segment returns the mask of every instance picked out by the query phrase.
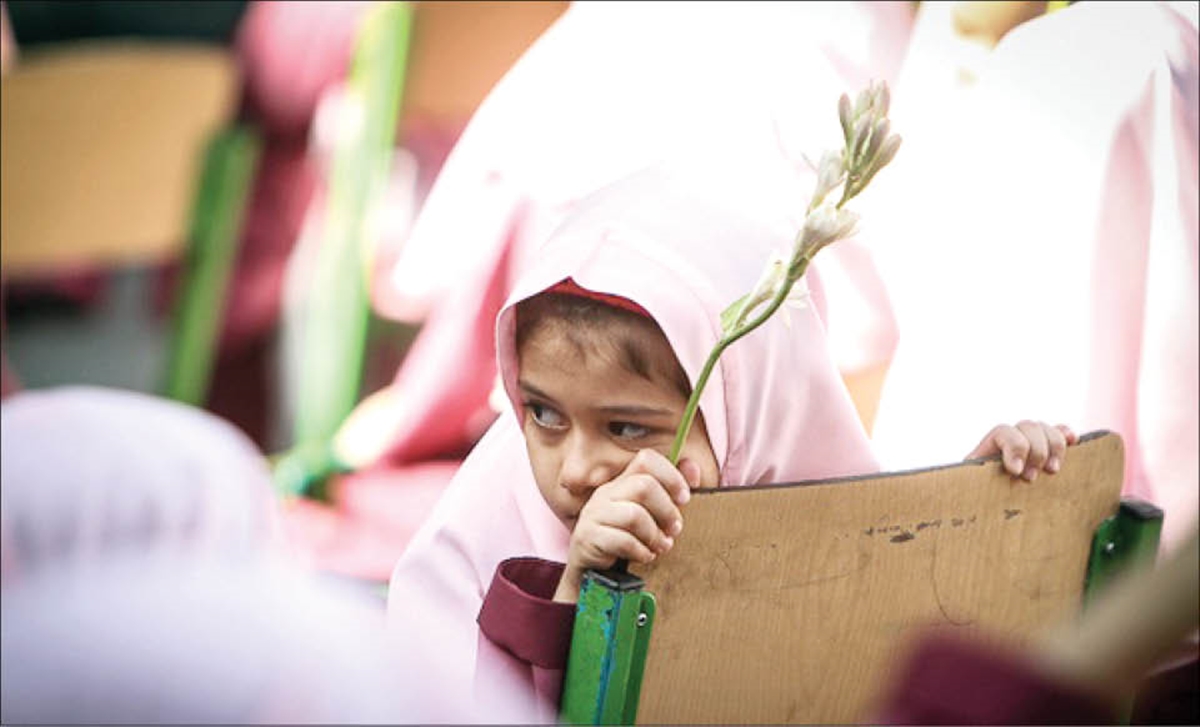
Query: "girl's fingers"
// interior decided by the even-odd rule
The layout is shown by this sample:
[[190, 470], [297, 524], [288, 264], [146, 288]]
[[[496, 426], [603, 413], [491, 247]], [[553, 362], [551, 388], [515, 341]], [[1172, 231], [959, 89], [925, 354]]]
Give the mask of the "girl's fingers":
[[1004, 468], [1011, 475], [1033, 481], [1042, 469], [1051, 473], [1059, 471], [1065, 458], [1067, 447], [1077, 443], [1078, 438], [1071, 428], [1065, 425], [1050, 426], [1044, 423], [1025, 420], [1015, 426], [999, 425], [990, 430], [972, 452], [967, 455], [967, 459], [982, 458], [1000, 454]]
[[1056, 473], [1060, 470], [1065, 457], [1068, 444], [1067, 438], [1061, 430], [1057, 427], [1045, 427], [1045, 432], [1049, 446], [1049, 455], [1045, 465], [1046, 472]]
[[577, 540], [572, 549], [577, 556], [578, 562], [573, 564], [583, 570], [590, 568], [609, 568], [619, 559], [642, 563], [648, 563], [654, 560], [656, 553], [643, 542], [626, 530], [620, 528], [597, 525], [588, 531], [586, 536]]
[[651, 449], [643, 449], [637, 453], [632, 461], [626, 467], [622, 474], [647, 474], [659, 481], [672, 500], [679, 505], [684, 505], [689, 501], [691, 496], [689, 484], [682, 473], [661, 453]]
[[1028, 451], [1025, 470], [1020, 475], [1029, 481], [1034, 481], [1045, 464], [1049, 457], [1049, 445], [1045, 428], [1043, 423], [1026, 420], [1017, 423], [1017, 430], [1028, 440]]
[[1008, 425], [998, 425], [988, 432], [980, 443], [967, 457], [968, 459], [989, 457], [997, 454], [1001, 455], [1004, 468], [1008, 473], [1015, 477], [1020, 477], [1025, 471], [1029, 445], [1028, 439], [1015, 427]]
[[683, 475], [690, 488], [695, 488], [699, 487], [702, 474], [700, 466], [690, 459], [684, 459], [679, 462], [678, 468]]
[[662, 530], [664, 534], [670, 536], [677, 535], [682, 529], [682, 514], [662, 484], [650, 475], [637, 473], [630, 475], [625, 475], [612, 483], [610, 489], [602, 495], [607, 499], [614, 502], [625, 501], [635, 503], [646, 511]]

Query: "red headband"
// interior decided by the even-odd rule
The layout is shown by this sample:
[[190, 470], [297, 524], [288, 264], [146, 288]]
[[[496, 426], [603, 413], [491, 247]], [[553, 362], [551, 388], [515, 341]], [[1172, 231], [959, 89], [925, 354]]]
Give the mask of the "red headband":
[[568, 294], [590, 299], [632, 312], [648, 318], [653, 318], [646, 310], [635, 302], [623, 297], [592, 291], [581, 287], [570, 278], [566, 278], [548, 289], [547, 292]]

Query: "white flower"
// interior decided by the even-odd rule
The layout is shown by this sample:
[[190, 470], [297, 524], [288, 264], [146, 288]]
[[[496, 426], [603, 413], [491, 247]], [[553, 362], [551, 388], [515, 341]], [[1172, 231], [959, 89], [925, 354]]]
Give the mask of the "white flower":
[[822, 203], [806, 217], [804, 225], [798, 237], [798, 250], [802, 256], [810, 259], [819, 250], [831, 243], [849, 236], [853, 233], [858, 220], [858, 215], [847, 209], [839, 209], [832, 203]]
[[755, 308], [773, 298], [787, 281], [787, 274], [790, 258], [777, 248], [771, 254], [758, 281], [749, 293], [737, 303], [732, 315], [727, 318], [723, 315], [722, 335], [729, 335], [743, 325]]
[[845, 169], [841, 153], [837, 151], [827, 151], [823, 156], [817, 169], [817, 183], [810, 204], [810, 209], [820, 204], [830, 192], [841, 183], [845, 175]]

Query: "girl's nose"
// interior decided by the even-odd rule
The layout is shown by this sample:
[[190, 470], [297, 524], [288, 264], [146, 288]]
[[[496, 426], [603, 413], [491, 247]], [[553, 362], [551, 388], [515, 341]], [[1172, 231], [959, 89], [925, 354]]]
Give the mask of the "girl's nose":
[[560, 485], [575, 496], [584, 496], [591, 490], [609, 481], [619, 473], [619, 467], [609, 451], [610, 447], [603, 443], [581, 436], [572, 436], [566, 446], [559, 477]]

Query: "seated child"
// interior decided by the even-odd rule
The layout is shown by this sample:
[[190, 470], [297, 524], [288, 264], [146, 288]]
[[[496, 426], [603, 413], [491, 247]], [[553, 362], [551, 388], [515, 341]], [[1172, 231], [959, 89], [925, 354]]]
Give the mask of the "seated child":
[[[475, 448], [394, 570], [389, 591], [389, 622], [399, 631], [436, 638], [438, 653], [410, 655], [442, 692], [462, 694], [489, 721], [556, 721], [558, 697], [581, 575], [586, 569], [610, 567], [619, 558], [645, 563], [669, 551], [682, 529], [690, 488], [793, 481], [878, 472], [868, 439], [828, 352], [823, 324], [802, 279], [797, 285], [802, 307], [785, 310], [725, 351], [702, 394], [699, 414], [676, 469], [666, 457], [692, 385], [720, 333], [719, 314], [727, 305], [753, 288], [770, 253], [789, 243], [745, 214], [725, 207], [727, 195], [714, 194], [694, 177], [656, 168], [637, 173], [588, 197], [539, 250], [497, 318], [498, 361], [512, 413], [502, 415]], [[1069, 430], [1025, 422], [993, 429], [969, 456], [1002, 455], [1008, 472], [1033, 480], [1039, 470], [1056, 471], [1073, 436]]]

